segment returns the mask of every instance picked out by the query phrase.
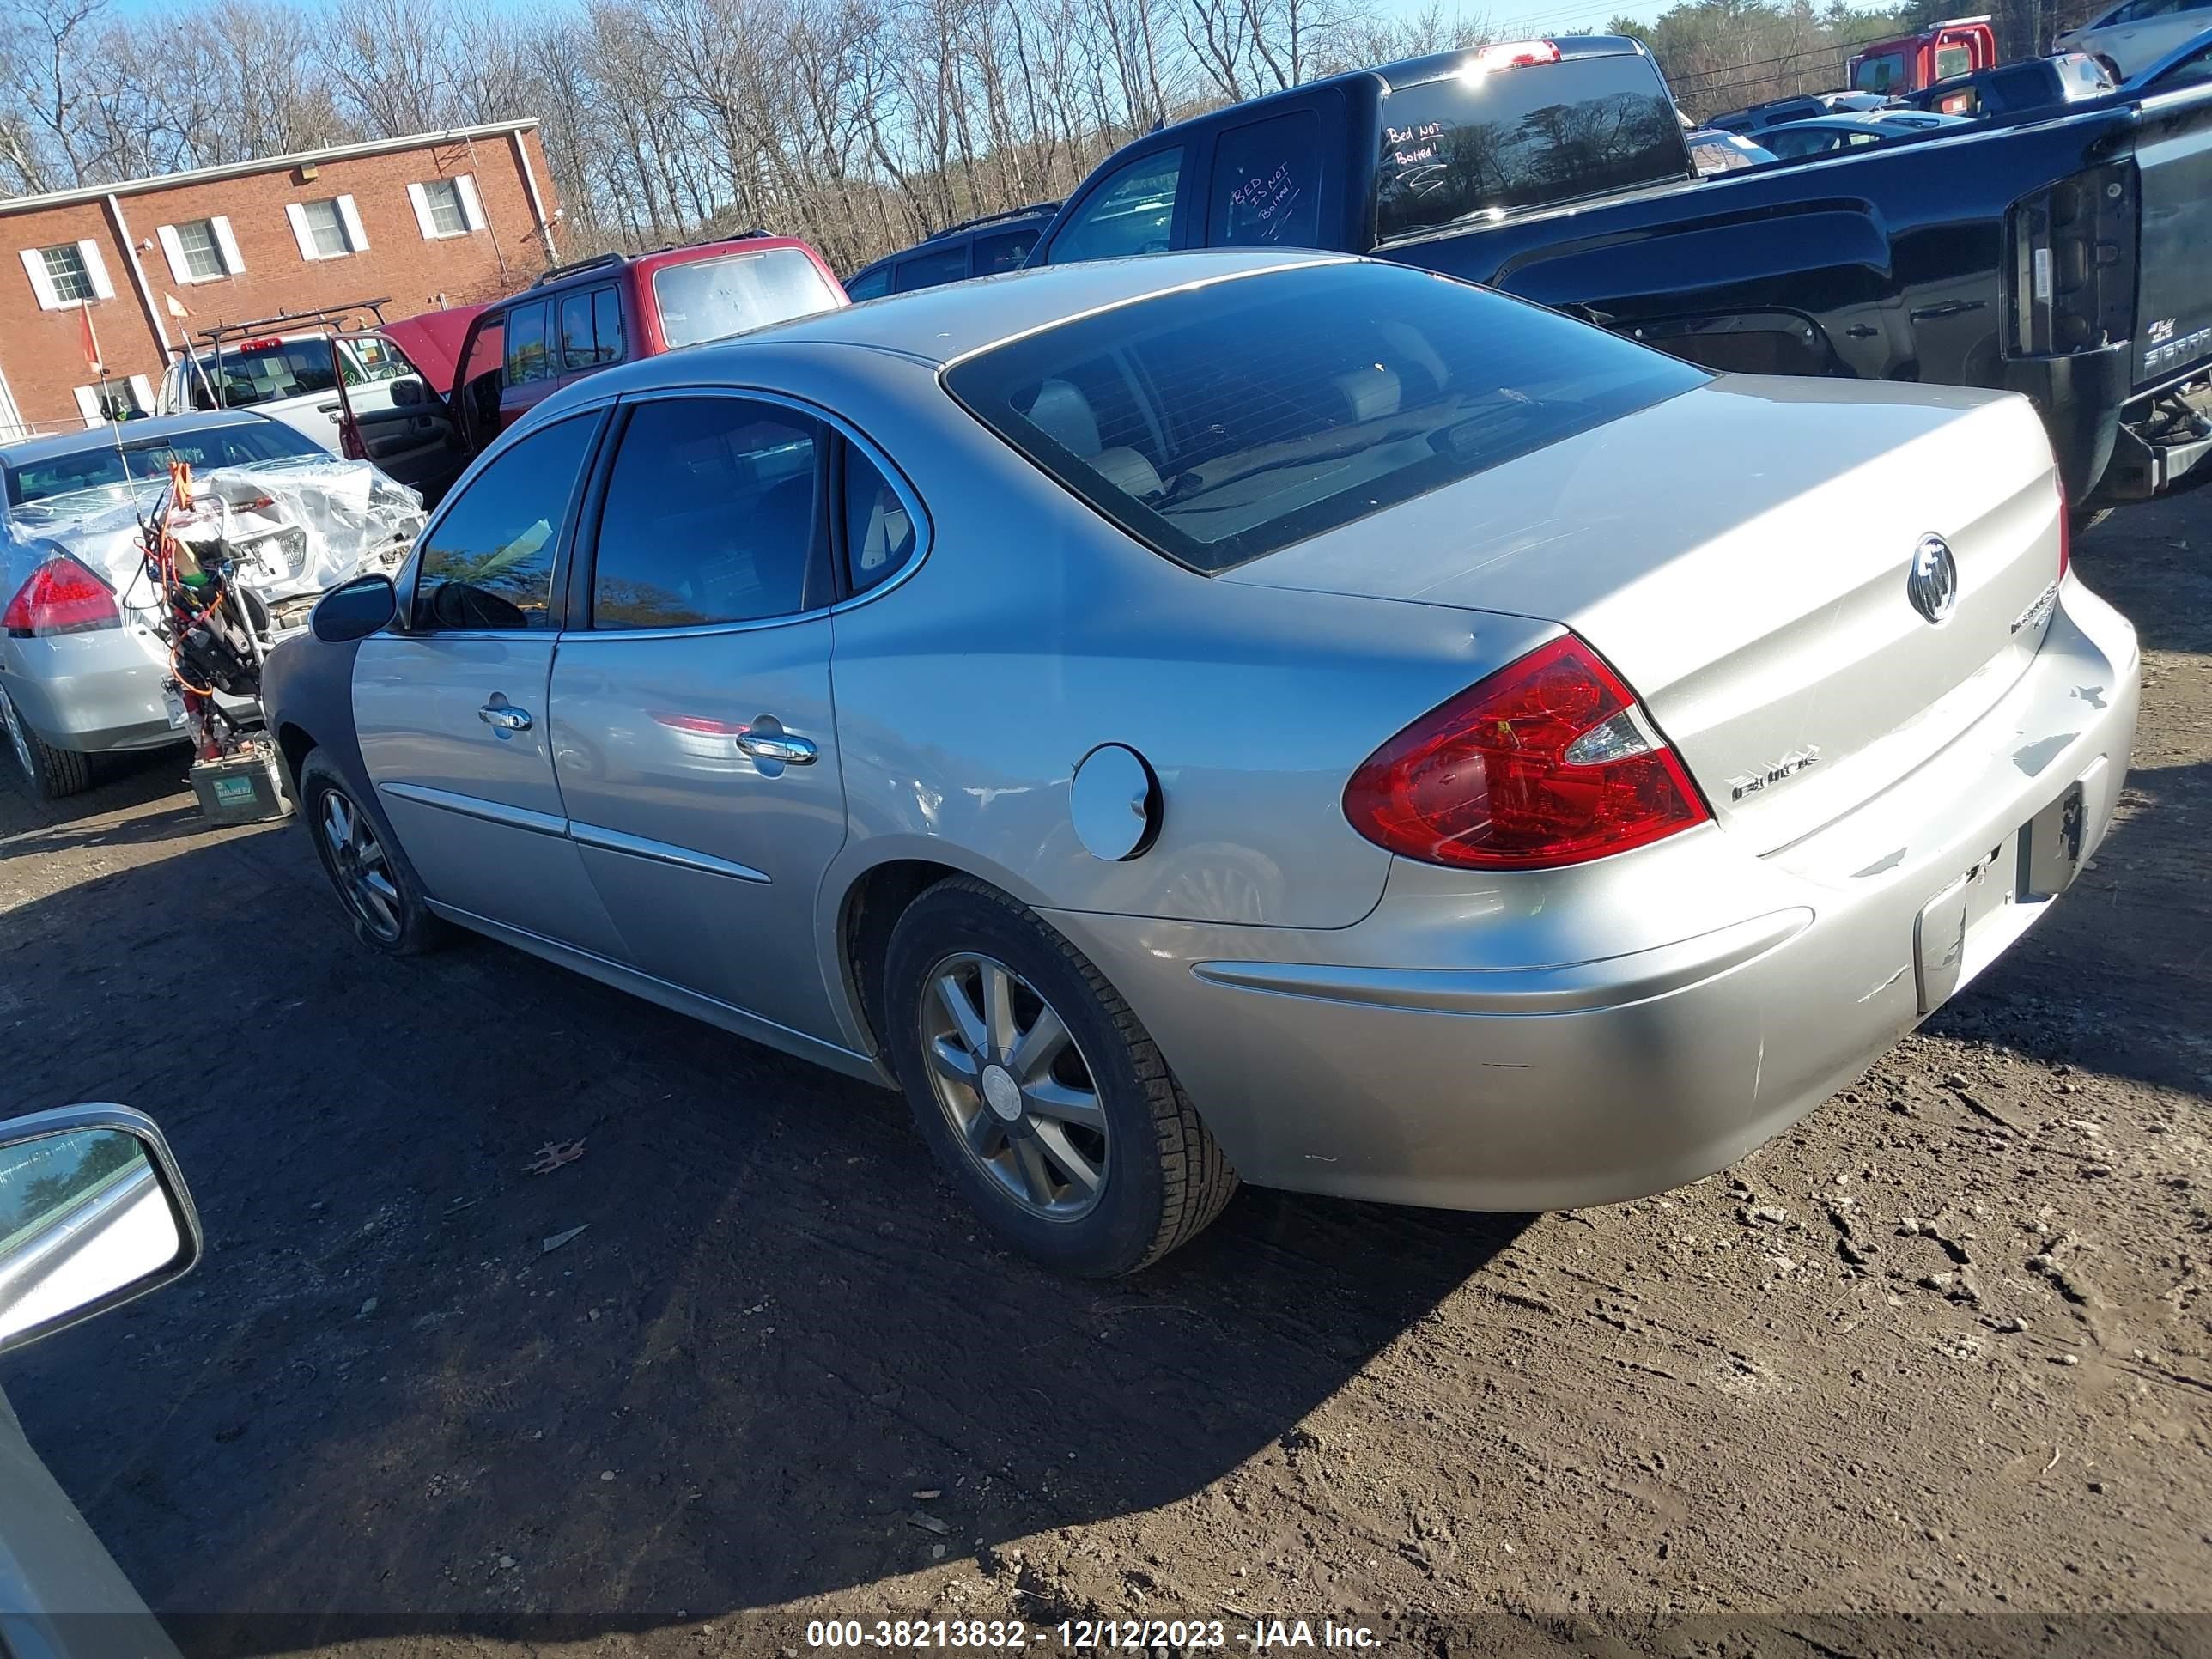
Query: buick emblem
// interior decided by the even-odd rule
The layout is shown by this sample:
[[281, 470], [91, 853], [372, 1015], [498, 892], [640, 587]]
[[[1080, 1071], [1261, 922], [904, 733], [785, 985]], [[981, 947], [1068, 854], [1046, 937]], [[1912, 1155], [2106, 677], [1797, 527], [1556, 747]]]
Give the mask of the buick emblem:
[[1958, 572], [1953, 551], [1942, 537], [1931, 533], [1923, 537], [1916, 547], [1908, 575], [1908, 598], [1917, 611], [1930, 624], [1942, 623], [1954, 610], [1959, 587]]

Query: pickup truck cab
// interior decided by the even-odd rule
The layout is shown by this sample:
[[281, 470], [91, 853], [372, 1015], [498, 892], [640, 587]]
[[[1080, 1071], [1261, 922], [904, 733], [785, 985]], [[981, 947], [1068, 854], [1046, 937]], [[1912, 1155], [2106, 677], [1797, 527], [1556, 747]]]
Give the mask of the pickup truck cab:
[[1030, 255], [1033, 265], [1189, 248], [1259, 245], [1319, 247], [1407, 263], [1533, 299], [1717, 370], [1913, 381], [2021, 391], [2036, 400], [2076, 505], [2149, 496], [2212, 458], [2182, 406], [2206, 396], [2212, 341], [2212, 87], [2133, 103], [2113, 97], [2024, 123], [1976, 122], [1797, 161], [1697, 174], [1671, 92], [1646, 48], [1624, 37], [1582, 37], [1498, 44], [1340, 75], [1158, 130], [1109, 156], [1068, 199]]
[[2081, 52], [2025, 61], [1937, 83], [1910, 94], [1906, 101], [1918, 110], [1972, 118], [2018, 118], [2104, 98], [2117, 89], [2118, 81], [2100, 59]]
[[378, 332], [339, 337], [334, 358], [332, 334], [327, 330], [275, 334], [175, 355], [161, 380], [153, 413], [161, 416], [246, 408], [297, 429], [318, 445], [337, 453], [342, 437], [342, 405], [337, 389], [341, 365], [349, 400], [356, 412], [392, 407], [396, 383], [411, 379], [417, 392], [428, 392], [428, 381], [397, 342]]
[[1869, 42], [1860, 47], [1846, 65], [1847, 80], [1854, 90], [1900, 96], [1940, 82], [1995, 67], [1999, 55], [1990, 14], [1941, 21], [1913, 33]]

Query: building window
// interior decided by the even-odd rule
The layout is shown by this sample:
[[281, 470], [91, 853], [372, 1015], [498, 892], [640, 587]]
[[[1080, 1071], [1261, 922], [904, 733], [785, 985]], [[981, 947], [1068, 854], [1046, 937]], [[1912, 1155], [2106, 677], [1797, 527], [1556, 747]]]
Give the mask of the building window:
[[76, 245], [70, 244], [45, 248], [40, 252], [56, 298], [64, 304], [88, 301], [95, 296], [85, 262]]
[[352, 252], [335, 198], [303, 204], [302, 207], [319, 258], [331, 258]]
[[436, 232], [441, 237], [464, 234], [467, 228], [457, 185], [453, 180], [436, 180], [425, 185], [424, 189]]
[[146, 417], [153, 413], [154, 398], [149, 380], [144, 375], [132, 375], [126, 378], [112, 378], [102, 383], [73, 388], [73, 396], [87, 427], [94, 427], [112, 422], [123, 422]]
[[202, 220], [180, 224], [174, 228], [186, 263], [189, 277], [195, 281], [213, 280], [226, 275], [220, 250], [216, 244], [211, 222]]
[[158, 227], [156, 233], [175, 282], [189, 284], [215, 281], [244, 273], [244, 262], [227, 216], [218, 216]]
[[38, 304], [42, 310], [64, 309], [112, 299], [114, 295], [97, 242], [88, 240], [46, 247], [21, 248], [18, 252]]
[[302, 258], [310, 261], [343, 258], [368, 250], [368, 242], [353, 197], [343, 195], [330, 198], [287, 204], [286, 212]]
[[455, 238], [487, 228], [473, 174], [465, 173], [407, 186], [422, 235], [426, 240]]

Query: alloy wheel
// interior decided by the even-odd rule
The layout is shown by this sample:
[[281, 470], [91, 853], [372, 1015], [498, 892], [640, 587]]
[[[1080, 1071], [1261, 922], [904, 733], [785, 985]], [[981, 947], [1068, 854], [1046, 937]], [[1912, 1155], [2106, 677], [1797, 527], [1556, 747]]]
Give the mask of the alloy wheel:
[[403, 931], [400, 897], [386, 854], [364, 813], [339, 789], [325, 791], [319, 812], [319, 827], [341, 895], [361, 921], [386, 944], [398, 940]]
[[1094, 1076], [1064, 1021], [1031, 983], [996, 957], [962, 952], [942, 959], [925, 978], [918, 1012], [923, 1051], [935, 1097], [964, 1151], [1011, 1200], [1030, 1212], [1055, 1220], [1073, 1220], [1088, 1213], [1099, 1202], [1110, 1170], [1107, 1121]]

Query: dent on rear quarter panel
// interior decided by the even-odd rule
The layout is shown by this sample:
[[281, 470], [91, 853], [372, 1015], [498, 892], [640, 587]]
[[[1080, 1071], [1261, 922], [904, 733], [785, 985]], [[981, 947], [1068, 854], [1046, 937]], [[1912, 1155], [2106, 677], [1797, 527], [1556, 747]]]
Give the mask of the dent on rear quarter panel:
[[[927, 367], [877, 354], [829, 349], [802, 384], [873, 437], [904, 468], [932, 518], [932, 548], [913, 576], [836, 617], [834, 685], [851, 835], [823, 895], [829, 916], [860, 872], [887, 857], [930, 858], [986, 877], [1035, 906], [1250, 924], [1332, 928], [1357, 923], [1379, 900], [1391, 855], [1354, 833], [1341, 811], [1341, 791], [1356, 766], [1397, 730], [1551, 631], [1536, 623], [1436, 606], [1232, 584], [1193, 573], [1132, 542], [1006, 448], [950, 401]], [[1163, 826], [1152, 850], [1126, 863], [1097, 860], [1079, 844], [1068, 814], [1068, 785], [1080, 759], [1103, 743], [1124, 743], [1147, 758], [1162, 783]]]

